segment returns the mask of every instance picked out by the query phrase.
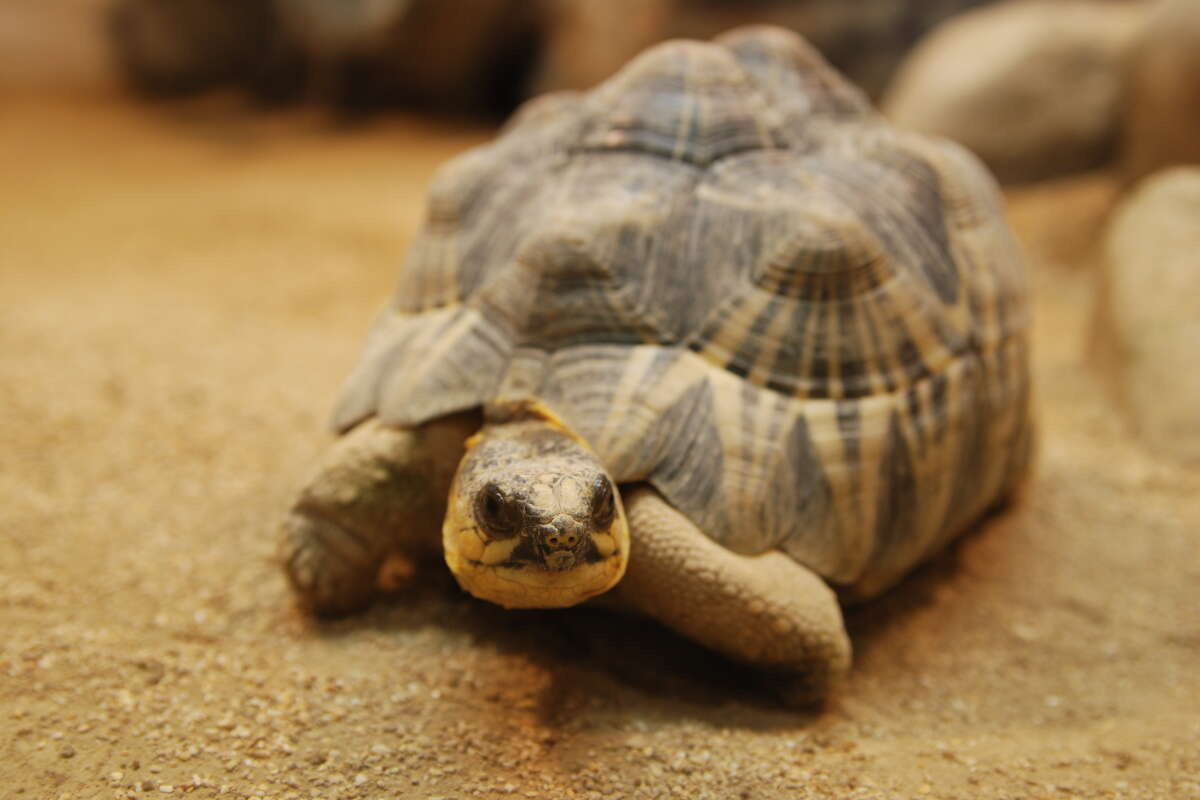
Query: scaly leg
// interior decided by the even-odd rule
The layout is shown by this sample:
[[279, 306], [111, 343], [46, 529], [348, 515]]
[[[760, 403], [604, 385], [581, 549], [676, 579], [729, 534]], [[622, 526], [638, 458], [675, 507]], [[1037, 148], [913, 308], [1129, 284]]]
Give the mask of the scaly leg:
[[387, 427], [375, 420], [364, 422], [342, 437], [322, 460], [284, 519], [280, 552], [286, 574], [302, 605], [320, 615], [342, 614], [366, 606], [375, 595], [378, 571], [390, 554], [421, 556], [440, 552], [441, 528], [450, 482], [464, 450], [464, 440], [478, 429], [478, 415], [460, 414], [430, 422], [416, 429]]
[[772, 687], [791, 705], [809, 705], [822, 699], [847, 672], [850, 661], [850, 645], [836, 596], [819, 576], [779, 552], [750, 556], [736, 555], [711, 540], [651, 488], [635, 487], [623, 496], [633, 542], [626, 574], [606, 598], [609, 603], [653, 617], [678, 632], [732, 658], [766, 671]]

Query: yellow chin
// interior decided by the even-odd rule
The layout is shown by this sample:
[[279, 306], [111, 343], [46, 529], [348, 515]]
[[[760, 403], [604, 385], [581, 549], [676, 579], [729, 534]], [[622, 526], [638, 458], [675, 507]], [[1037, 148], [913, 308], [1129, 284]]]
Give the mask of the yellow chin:
[[624, 571], [626, 561], [624, 557], [612, 557], [599, 562], [581, 565], [566, 571], [549, 571], [534, 567], [518, 568], [488, 565], [458, 560], [448, 552], [446, 560], [462, 588], [476, 597], [496, 603], [506, 608], [559, 608], [572, 606], [606, 591], [618, 582]]
[[572, 606], [612, 588], [624, 574], [629, 554], [629, 538], [624, 516], [621, 512], [608, 532], [592, 534], [597, 550], [605, 557], [599, 561], [580, 564], [568, 570], [553, 571], [530, 565], [522, 567], [503, 566], [515, 542], [494, 542], [485, 545], [472, 528], [464, 530], [448, 518], [443, 531], [444, 556], [447, 564], [463, 589], [478, 598], [496, 603], [506, 608], [559, 608]]

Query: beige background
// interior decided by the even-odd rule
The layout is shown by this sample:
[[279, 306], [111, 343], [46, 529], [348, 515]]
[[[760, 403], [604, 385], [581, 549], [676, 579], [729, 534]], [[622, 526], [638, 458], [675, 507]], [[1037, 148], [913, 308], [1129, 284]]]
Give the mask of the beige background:
[[3, 0], [0, 4], [0, 90], [6, 91], [111, 92], [117, 84], [115, 72], [103, 39], [103, 17], [109, 0]]

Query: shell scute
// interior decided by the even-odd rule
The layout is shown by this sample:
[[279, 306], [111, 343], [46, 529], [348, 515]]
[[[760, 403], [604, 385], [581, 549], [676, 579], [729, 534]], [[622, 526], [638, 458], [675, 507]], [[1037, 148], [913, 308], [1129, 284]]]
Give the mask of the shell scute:
[[702, 168], [738, 152], [784, 146], [778, 120], [753, 81], [729, 51], [695, 42], [680, 41], [663, 44], [646, 51], [589, 97], [590, 105], [599, 110], [578, 145], [580, 151], [630, 150], [677, 160]]

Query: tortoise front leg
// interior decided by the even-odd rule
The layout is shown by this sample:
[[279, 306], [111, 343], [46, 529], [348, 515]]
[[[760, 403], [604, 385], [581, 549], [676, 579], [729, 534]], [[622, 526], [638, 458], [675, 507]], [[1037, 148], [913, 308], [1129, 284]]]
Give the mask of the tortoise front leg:
[[361, 424], [342, 437], [319, 464], [285, 518], [280, 552], [285, 572], [302, 605], [320, 615], [342, 614], [366, 606], [376, 593], [378, 571], [389, 555], [424, 556], [440, 552], [440, 533], [450, 482], [464, 451], [464, 441], [479, 427], [476, 415], [462, 414], [430, 422], [416, 429], [388, 427], [373, 419]]
[[606, 596], [607, 602], [651, 616], [678, 632], [736, 660], [746, 662], [768, 673], [772, 687], [791, 705], [807, 705], [822, 699], [847, 672], [850, 661], [850, 645], [835, 594], [817, 575], [779, 552], [750, 557], [732, 553], [711, 540], [652, 489], [638, 486], [623, 496], [632, 539], [628, 568], [621, 582]]

